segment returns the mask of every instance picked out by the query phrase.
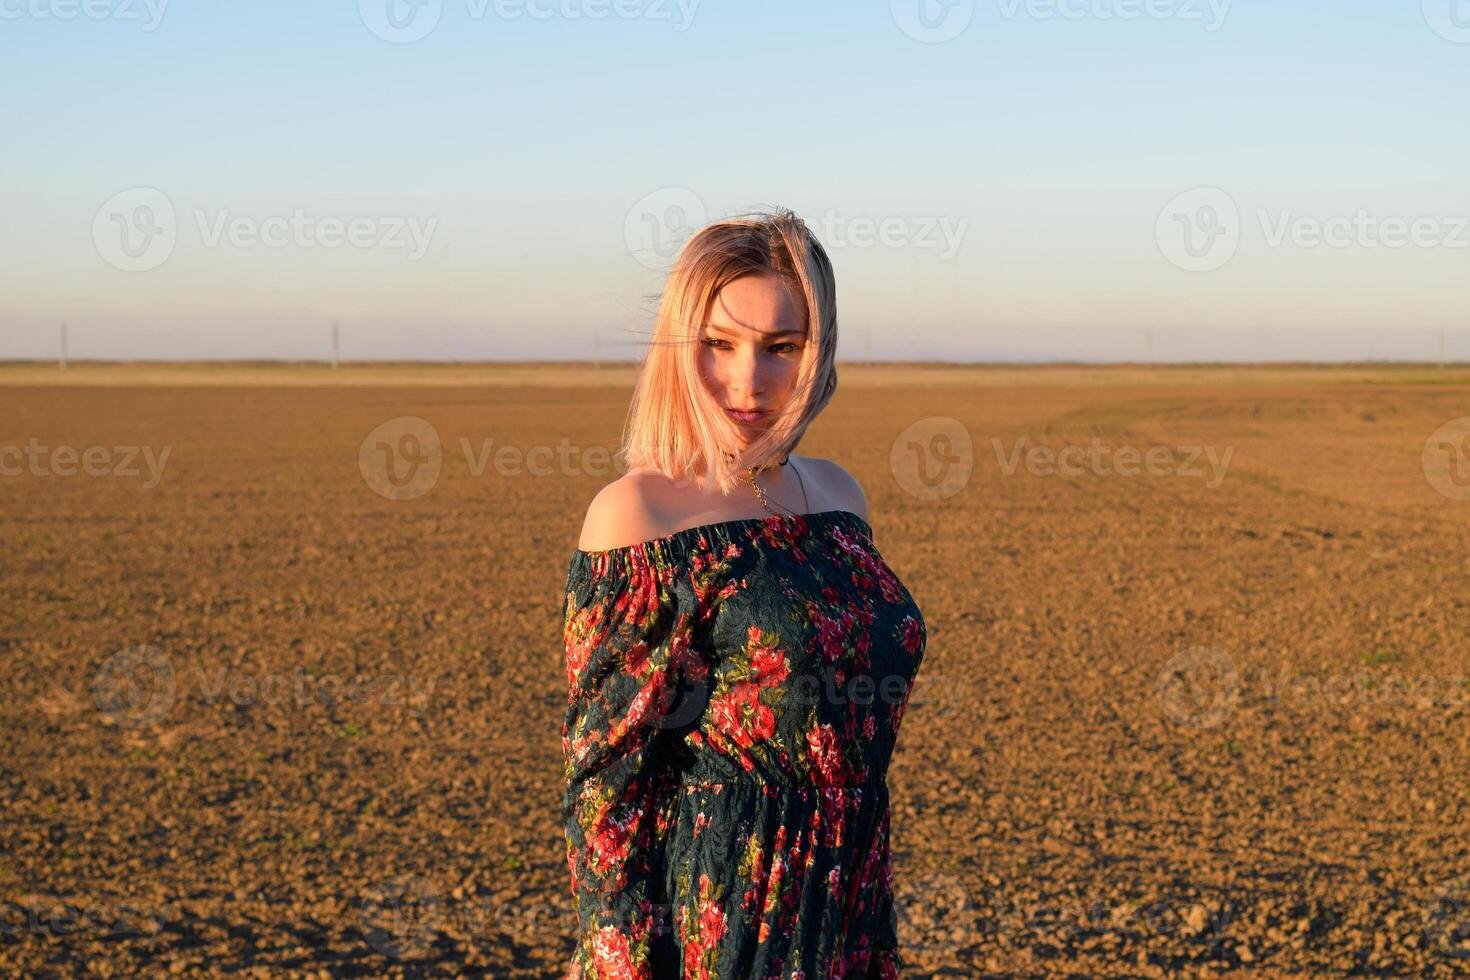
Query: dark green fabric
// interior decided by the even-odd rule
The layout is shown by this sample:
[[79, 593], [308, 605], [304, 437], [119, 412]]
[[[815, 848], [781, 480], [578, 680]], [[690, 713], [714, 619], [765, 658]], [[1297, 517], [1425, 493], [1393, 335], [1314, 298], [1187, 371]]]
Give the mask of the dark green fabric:
[[580, 932], [570, 977], [805, 977], [896, 977], [901, 967], [892, 894], [886, 771], [926, 638], [922, 613], [874, 546], [867, 522], [849, 511], [834, 510], [801, 516], [740, 519], [690, 528], [633, 546], [573, 555], [567, 580], [564, 631], [569, 699], [562, 740], [567, 773], [562, 815]]

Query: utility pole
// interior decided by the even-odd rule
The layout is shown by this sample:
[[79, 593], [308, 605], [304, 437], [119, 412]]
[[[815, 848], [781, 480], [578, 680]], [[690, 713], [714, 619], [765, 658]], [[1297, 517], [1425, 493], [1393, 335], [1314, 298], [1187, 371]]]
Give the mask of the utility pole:
[[334, 319], [331, 326], [331, 364], [334, 371], [339, 368], [339, 340], [340, 334], [338, 321]]
[[65, 371], [67, 369], [68, 361], [67, 326], [66, 322], [62, 321], [59, 328], [59, 370]]
[[1439, 329], [1439, 345], [1438, 368], [1442, 371], [1445, 367], [1446, 335], [1445, 329], [1442, 325]]
[[1146, 339], [1147, 357], [1148, 361], [1151, 366], [1155, 364], [1153, 328], [1146, 328]]
[[593, 354], [594, 368], [600, 369], [601, 365], [600, 350], [600, 332], [594, 329], [593, 334]]

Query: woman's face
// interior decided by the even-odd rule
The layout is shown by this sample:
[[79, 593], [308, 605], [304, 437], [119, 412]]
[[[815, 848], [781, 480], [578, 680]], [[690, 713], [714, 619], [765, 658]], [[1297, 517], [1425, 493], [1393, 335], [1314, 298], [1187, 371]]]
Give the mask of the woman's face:
[[731, 281], [716, 294], [707, 324], [701, 330], [699, 358], [700, 370], [708, 391], [734, 425], [743, 445], [748, 445], [772, 424], [793, 393], [806, 341], [805, 303], [780, 277], [773, 275], [750, 275]]

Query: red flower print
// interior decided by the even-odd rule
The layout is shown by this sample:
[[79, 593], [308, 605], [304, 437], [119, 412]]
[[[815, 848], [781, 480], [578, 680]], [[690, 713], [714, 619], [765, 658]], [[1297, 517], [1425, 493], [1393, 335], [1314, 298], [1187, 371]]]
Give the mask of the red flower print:
[[806, 733], [811, 767], [818, 777], [815, 781], [818, 785], [825, 786], [844, 785], [845, 770], [836, 733], [830, 724], [820, 724]]
[[[897, 977], [901, 968], [888, 842], [887, 795], [880, 784], [926, 641], [924, 617], [857, 518], [833, 511], [815, 516], [720, 522], [621, 549], [577, 555], [568, 579], [564, 623], [568, 696], [563, 722], [565, 858], [580, 926], [568, 980], [654, 980], [656, 969], [692, 980], [744, 976], [815, 980]], [[699, 710], [698, 719], [673, 727], [670, 711], [686, 704]], [[810, 693], [796, 682], [818, 681]]]
[[598, 624], [604, 620], [604, 607], [599, 605], [575, 614], [569, 618], [565, 632], [567, 686], [572, 693], [576, 693], [578, 680], [592, 653], [605, 640], [605, 630], [599, 629]]
[[611, 816], [613, 805], [609, 802], [598, 811], [586, 833], [586, 841], [594, 867], [599, 871], [616, 870], [626, 861], [629, 852], [633, 826], [641, 814], [636, 813], [622, 823]]
[[757, 626], [751, 625], [747, 635], [747, 648], [750, 654], [752, 679], [764, 686], [771, 686], [781, 683], [790, 675], [784, 652], [777, 647], [779, 637], [772, 633], [765, 633]]
[[713, 946], [724, 936], [727, 928], [727, 919], [723, 910], [713, 902], [705, 901], [701, 907], [700, 918], [700, 928], [701, 940], [706, 947]]
[[767, 740], [774, 732], [775, 717], [771, 708], [759, 702], [760, 685], [750, 682], [738, 682], [726, 693], [715, 700], [713, 706], [713, 716], [716, 726], [739, 745], [748, 748], [756, 742]]
[[817, 630], [815, 644], [820, 650], [824, 663], [829, 665], [837, 662], [842, 656], [844, 649], [844, 632], [839, 622], [827, 616], [817, 608], [813, 607], [810, 610], [811, 619]]
[[763, 521], [759, 530], [759, 538], [771, 546], [784, 549], [789, 547], [807, 532], [808, 527], [806, 519], [799, 515], [780, 516], [772, 515]]
[[695, 681], [702, 680], [707, 676], [708, 667], [702, 656], [691, 645], [691, 632], [685, 619], [681, 618], [669, 646], [669, 661], [681, 675]]
[[646, 724], [661, 715], [670, 707], [669, 703], [672, 693], [667, 686], [669, 678], [667, 672], [661, 670], [653, 673], [646, 684], [641, 688], [628, 705], [624, 718], [612, 727], [614, 740], [621, 741], [627, 732]]
[[901, 626], [901, 635], [904, 648], [912, 655], [918, 655], [923, 639], [923, 629], [919, 622], [912, 616], [907, 616]]
[[[841, 848], [844, 838], [844, 832], [847, 820], [847, 807], [848, 797], [844, 788], [836, 786], [826, 786], [819, 791], [821, 796], [820, 821], [823, 846]], [[817, 822], [817, 812], [813, 811], [814, 827]]]
[[635, 676], [641, 676], [648, 664], [649, 648], [645, 641], [640, 640], [629, 649], [625, 656], [627, 672]]
[[700, 874], [698, 907], [692, 923], [687, 908], [679, 908], [679, 935], [684, 948], [684, 977], [711, 980], [718, 974], [712, 972], [717, 958], [712, 952], [726, 933], [728, 926], [726, 915], [721, 907], [718, 894], [707, 874]]
[[864, 560], [868, 556], [860, 543], [855, 539], [850, 537], [839, 528], [834, 528], [831, 533], [832, 538], [845, 553], [859, 560]]
[[592, 962], [599, 980], [634, 980], [637, 975], [630, 954], [628, 937], [620, 932], [613, 926], [603, 926], [594, 938], [592, 948]]
[[779, 650], [761, 650], [756, 653], [752, 659], [752, 672], [761, 686], [771, 686], [779, 684], [787, 678], [790, 672], [784, 653]]

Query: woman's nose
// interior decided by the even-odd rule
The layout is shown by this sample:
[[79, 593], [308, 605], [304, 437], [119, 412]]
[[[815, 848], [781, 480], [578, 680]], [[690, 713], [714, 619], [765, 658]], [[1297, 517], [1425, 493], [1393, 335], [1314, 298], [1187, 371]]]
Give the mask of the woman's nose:
[[735, 390], [746, 395], [759, 395], [763, 390], [762, 371], [757, 357], [752, 354], [740, 358], [732, 370], [731, 387]]

